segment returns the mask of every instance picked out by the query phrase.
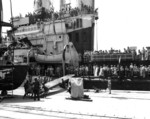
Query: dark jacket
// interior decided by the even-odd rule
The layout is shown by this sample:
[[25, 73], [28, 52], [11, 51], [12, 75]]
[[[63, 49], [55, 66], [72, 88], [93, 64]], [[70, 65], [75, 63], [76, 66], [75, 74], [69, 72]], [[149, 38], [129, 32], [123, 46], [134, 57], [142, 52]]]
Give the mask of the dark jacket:
[[35, 81], [33, 84], [33, 90], [40, 90], [40, 85], [39, 81]]

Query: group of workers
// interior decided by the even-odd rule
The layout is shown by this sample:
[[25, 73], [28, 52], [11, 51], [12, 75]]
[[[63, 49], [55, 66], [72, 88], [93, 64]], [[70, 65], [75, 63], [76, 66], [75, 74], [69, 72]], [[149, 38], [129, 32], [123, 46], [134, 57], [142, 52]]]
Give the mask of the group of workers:
[[46, 95], [49, 89], [44, 85], [48, 82], [47, 81], [45, 77], [44, 79], [41, 83], [40, 78], [36, 77], [35, 77], [33, 81], [31, 76], [28, 76], [28, 77], [25, 83], [24, 84], [25, 93], [23, 97], [24, 99], [27, 95], [31, 94], [32, 98], [33, 96], [35, 101], [37, 99], [39, 102], [40, 98], [40, 94], [42, 94], [43, 93], [46, 98]]

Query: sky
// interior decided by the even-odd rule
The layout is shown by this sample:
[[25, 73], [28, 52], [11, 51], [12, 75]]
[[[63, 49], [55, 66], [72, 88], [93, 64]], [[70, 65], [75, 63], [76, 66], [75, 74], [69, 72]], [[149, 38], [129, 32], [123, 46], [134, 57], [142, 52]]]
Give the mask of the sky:
[[[136, 49], [142, 49], [142, 47], [146, 47], [150, 46], [150, 0], [95, 0], [95, 7], [98, 8], [99, 15], [99, 19], [96, 21], [95, 28], [95, 50], [108, 50], [111, 48], [118, 50], [118, 49], [123, 50], [123, 49], [128, 47], [135, 46], [138, 48]], [[24, 17], [25, 14], [29, 12], [33, 12], [33, 1], [35, 0], [12, 0], [13, 14], [13, 16], [17, 16], [21, 13]], [[9, 21], [11, 16], [10, 13], [10, 5], [9, 0], [3, 0], [4, 20], [8, 22]], [[59, 5], [57, 2], [55, 2], [54, 6], [58, 9]], [[60, 0], [56, 0], [54, 1], [59, 1]], [[6, 30], [6, 27], [5, 29], [2, 30]], [[54, 0], [52, 0], [53, 3]]]

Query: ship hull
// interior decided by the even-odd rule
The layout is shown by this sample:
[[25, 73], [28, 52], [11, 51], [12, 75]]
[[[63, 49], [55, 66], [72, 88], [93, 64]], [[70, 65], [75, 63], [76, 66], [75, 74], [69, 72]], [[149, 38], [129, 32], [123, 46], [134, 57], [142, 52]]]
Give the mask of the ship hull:
[[[146, 79], [144, 80], [138, 79], [136, 80], [126, 80], [122, 81], [114, 80], [111, 81], [111, 89], [114, 90], [133, 90], [146, 91], [150, 91], [150, 81]], [[100, 79], [102, 78], [98, 78], [96, 79], [85, 79], [84, 82], [84, 88], [87, 89], [106, 90], [108, 87], [108, 81], [106, 80]]]
[[4, 65], [0, 66], [1, 73], [4, 73], [2, 74], [6, 76], [0, 80], [0, 90], [12, 90], [16, 89], [22, 84], [26, 77], [28, 69], [28, 65]]

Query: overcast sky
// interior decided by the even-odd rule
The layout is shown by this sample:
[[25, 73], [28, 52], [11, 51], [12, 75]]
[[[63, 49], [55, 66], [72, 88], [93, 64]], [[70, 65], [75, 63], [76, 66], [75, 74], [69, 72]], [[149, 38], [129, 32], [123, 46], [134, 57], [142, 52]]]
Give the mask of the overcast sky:
[[[99, 20], [97, 21], [95, 33], [96, 32], [98, 34], [94, 36], [98, 43], [99, 44], [94, 47], [98, 46], [98, 49], [107, 50], [111, 48], [118, 49], [124, 50], [122, 49], [125, 48], [129, 46], [137, 46], [138, 49], [142, 49], [142, 47], [145, 47], [150, 46], [150, 0], [94, 0], [96, 1], [96, 5], [95, 6], [99, 8], [98, 13], [99, 11]], [[33, 12], [33, 0], [12, 0], [13, 6], [13, 16], [17, 16], [20, 12], [24, 17], [25, 14], [29, 12]], [[3, 0], [4, 18], [5, 21], [9, 21], [11, 15], [10, 14], [10, 5], [9, 0]], [[59, 7], [58, 3], [54, 3], [54, 7], [58, 8]]]

